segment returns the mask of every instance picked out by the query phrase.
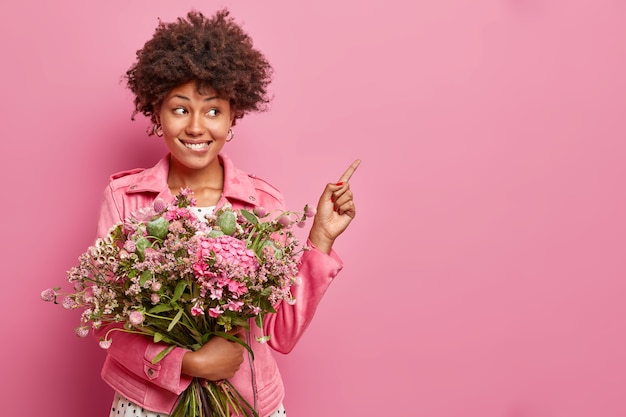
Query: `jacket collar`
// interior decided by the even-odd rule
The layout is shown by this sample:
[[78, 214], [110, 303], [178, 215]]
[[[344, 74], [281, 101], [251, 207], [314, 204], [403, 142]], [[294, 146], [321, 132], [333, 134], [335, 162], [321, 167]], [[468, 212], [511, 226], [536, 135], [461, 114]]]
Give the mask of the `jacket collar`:
[[[235, 167], [230, 158], [223, 154], [218, 156], [224, 171], [224, 184], [222, 193], [222, 197], [229, 201], [238, 200], [246, 204], [257, 205], [259, 200], [255, 186], [250, 177], [244, 172]], [[157, 164], [134, 175], [126, 191], [126, 194], [149, 192], [159, 194], [156, 196], [170, 202], [174, 197], [169, 190], [167, 179], [169, 171], [170, 161], [170, 155], [168, 152]]]

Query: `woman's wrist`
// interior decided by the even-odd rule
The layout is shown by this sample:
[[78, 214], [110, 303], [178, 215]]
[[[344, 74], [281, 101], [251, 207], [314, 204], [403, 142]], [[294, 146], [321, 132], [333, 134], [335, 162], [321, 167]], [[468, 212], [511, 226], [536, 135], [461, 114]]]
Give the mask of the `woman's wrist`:
[[334, 243], [334, 239], [330, 238], [320, 231], [314, 225], [310, 231], [308, 239], [314, 247], [315, 247], [319, 250], [327, 254], [330, 254], [332, 247]]
[[197, 371], [198, 367], [197, 360], [197, 355], [192, 351], [187, 351], [183, 356], [181, 370], [182, 373], [193, 377], [197, 376], [198, 372]]

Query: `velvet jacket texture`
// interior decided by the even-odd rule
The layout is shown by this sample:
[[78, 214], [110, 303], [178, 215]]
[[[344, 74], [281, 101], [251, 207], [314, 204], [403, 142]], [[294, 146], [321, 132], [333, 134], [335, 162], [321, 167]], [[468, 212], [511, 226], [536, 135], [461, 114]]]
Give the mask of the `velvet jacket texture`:
[[[291, 351], [309, 324], [322, 297], [332, 281], [342, 268], [342, 261], [333, 251], [329, 256], [313, 247], [302, 255], [299, 272], [302, 284], [291, 289], [297, 301], [294, 305], [283, 303], [278, 306], [277, 313], [266, 316], [264, 333], [272, 336], [267, 344], [258, 343], [253, 336], [262, 333], [251, 320], [250, 343], [254, 353], [255, 361], [249, 362], [248, 354], [236, 375], [230, 380], [251, 405], [255, 405], [260, 416], [267, 416], [277, 409], [284, 397], [284, 386], [276, 363], [272, 355], [271, 348], [285, 354]], [[113, 330], [109, 335], [113, 342], [108, 350], [101, 374], [103, 380], [115, 390], [142, 407], [156, 412], [171, 413], [178, 397], [190, 384], [192, 378], [181, 373], [182, 359], [187, 350], [177, 347], [162, 360], [154, 365], [150, 362], [166, 346], [160, 343], [155, 344], [150, 337]], [[113, 175], [104, 192], [96, 234], [102, 238], [113, 225], [121, 221], [135, 211], [149, 205], [158, 197], [168, 202], [175, 200], [167, 185], [169, 153], [152, 168], [126, 171]], [[263, 180], [238, 170], [226, 155], [220, 154], [220, 160], [224, 170], [224, 186], [218, 207], [229, 201], [234, 208], [251, 209], [258, 206], [270, 210], [283, 209], [283, 198], [278, 190]], [[102, 328], [96, 332], [96, 337], [103, 336], [108, 329]]]

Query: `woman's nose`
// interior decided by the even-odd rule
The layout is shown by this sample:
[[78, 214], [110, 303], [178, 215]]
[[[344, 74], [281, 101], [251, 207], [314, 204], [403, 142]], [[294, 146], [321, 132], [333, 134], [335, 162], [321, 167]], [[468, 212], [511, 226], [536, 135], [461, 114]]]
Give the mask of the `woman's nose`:
[[186, 128], [187, 134], [196, 136], [200, 135], [204, 133], [204, 127], [202, 117], [202, 115], [191, 115], [189, 119], [189, 123], [188, 123]]

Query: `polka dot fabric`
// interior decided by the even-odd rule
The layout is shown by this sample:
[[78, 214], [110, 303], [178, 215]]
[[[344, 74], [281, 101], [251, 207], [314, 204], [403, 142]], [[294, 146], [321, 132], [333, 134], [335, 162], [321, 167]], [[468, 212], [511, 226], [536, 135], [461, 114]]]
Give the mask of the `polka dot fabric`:
[[[110, 417], [168, 417], [168, 415], [161, 413], [156, 413], [145, 409], [133, 403], [118, 393], [116, 394], [111, 407]], [[282, 404], [281, 404], [278, 409], [269, 416], [267, 417], [286, 417], [286, 412]]]
[[135, 404], [119, 394], [120, 393], [116, 393], [115, 397], [112, 404], [110, 415], [110, 417], [167, 417], [166, 414], [152, 412], [145, 409]]

